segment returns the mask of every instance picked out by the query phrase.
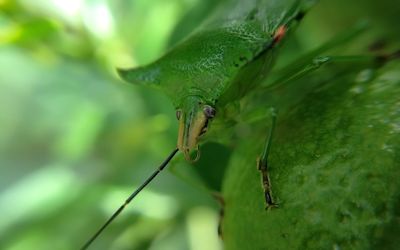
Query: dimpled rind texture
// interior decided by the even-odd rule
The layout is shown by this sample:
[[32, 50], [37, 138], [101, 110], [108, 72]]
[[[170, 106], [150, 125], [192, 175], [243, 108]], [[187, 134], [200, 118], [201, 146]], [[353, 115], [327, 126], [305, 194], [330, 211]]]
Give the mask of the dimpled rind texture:
[[[257, 152], [261, 152], [263, 144], [261, 138], [266, 136], [266, 125], [253, 129], [251, 138], [242, 138], [240, 145], [232, 158], [224, 180], [223, 195], [225, 199], [225, 215], [223, 219], [223, 231], [225, 250], [284, 249], [399, 249], [400, 211], [400, 84], [399, 61], [394, 61], [375, 71], [375, 77], [367, 82], [356, 81], [358, 74], [345, 74], [335, 77], [321, 88], [317, 88], [310, 93], [290, 111], [279, 114], [269, 159], [270, 175], [273, 194], [280, 207], [266, 212], [260, 181], [260, 177], [255, 165]], [[257, 150], [247, 150], [252, 147]], [[302, 84], [298, 82], [292, 85]]]

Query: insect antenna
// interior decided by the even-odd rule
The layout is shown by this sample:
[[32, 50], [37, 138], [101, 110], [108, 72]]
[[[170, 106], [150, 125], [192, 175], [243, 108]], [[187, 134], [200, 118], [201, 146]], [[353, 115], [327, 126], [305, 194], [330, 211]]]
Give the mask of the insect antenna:
[[167, 165], [175, 155], [178, 151], [178, 148], [175, 148], [170, 154], [158, 168], [140, 185], [126, 200], [119, 208], [119, 209], [114, 212], [114, 213], [97, 232], [89, 239], [81, 249], [82, 250], [84, 250], [88, 248], [92, 243], [102, 232], [123, 210], [133, 199], [137, 195], [159, 174]]

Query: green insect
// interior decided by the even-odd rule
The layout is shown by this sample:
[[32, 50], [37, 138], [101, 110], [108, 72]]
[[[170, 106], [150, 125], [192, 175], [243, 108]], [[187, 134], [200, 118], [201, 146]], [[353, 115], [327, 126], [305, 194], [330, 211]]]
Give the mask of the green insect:
[[[298, 17], [302, 15], [299, 9], [286, 13], [282, 2], [264, 1], [264, 4], [258, 4], [264, 8], [246, 9], [247, 4], [239, 4], [235, 7], [240, 11], [234, 19], [221, 20], [212, 22], [154, 63], [144, 67], [126, 70], [119, 70], [120, 76], [127, 81], [136, 84], [149, 85], [161, 88], [163, 92], [169, 96], [176, 108], [176, 113], [179, 123], [178, 149], [183, 152], [187, 160], [193, 160], [189, 154], [193, 151], [198, 151], [198, 145], [200, 137], [205, 134], [212, 119], [218, 117], [219, 113], [223, 114], [227, 104], [233, 100], [239, 99], [255, 88], [261, 79], [263, 79], [273, 63], [275, 48], [284, 34], [287, 26]], [[300, 5], [296, 0], [295, 6]]]
[[[182, 152], [188, 161], [196, 161], [200, 155], [199, 144], [206, 140], [209, 133], [212, 129], [211, 123], [221, 123], [230, 116], [230, 104], [235, 100], [239, 100], [250, 92], [255, 90], [266, 77], [273, 64], [277, 50], [282, 39], [304, 15], [306, 10], [312, 5], [313, 1], [287, 0], [278, 1], [272, 0], [233, 0], [224, 2], [206, 21], [201, 28], [158, 60], [146, 66], [133, 69], [121, 69], [117, 71], [122, 79], [135, 84], [148, 85], [161, 89], [172, 101], [176, 109], [176, 115], [179, 122], [179, 130], [177, 146], [166, 160], [126, 201], [94, 236], [81, 249], [86, 249], [136, 195], [165, 167], [178, 151]], [[270, 206], [274, 205], [271, 194], [266, 161], [268, 155], [269, 139], [257, 166], [261, 170], [266, 203]]]

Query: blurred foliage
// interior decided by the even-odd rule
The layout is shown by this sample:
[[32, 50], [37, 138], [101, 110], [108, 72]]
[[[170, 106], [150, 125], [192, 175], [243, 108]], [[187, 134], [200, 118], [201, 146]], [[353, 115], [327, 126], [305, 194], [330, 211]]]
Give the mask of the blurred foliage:
[[[158, 92], [122, 83], [115, 75], [115, 68], [146, 63], [156, 58], [168, 48], [171, 32], [185, 14], [201, 2], [194, 0], [138, 0], [130, 1], [82, 0], [65, 1], [47, 0], [32, 1], [28, 0], [14, 1], [1, 0], [0, 5], [0, 94], [0, 210], [2, 217], [0, 224], [0, 249], [78, 249], [130, 193], [132, 189], [143, 181], [175, 145], [177, 129], [173, 107], [165, 97]], [[199, 241], [209, 242], [209, 249], [220, 249], [216, 233], [217, 206], [209, 195], [195, 188], [166, 172], [141, 195], [132, 207], [125, 212], [99, 240], [95, 249], [198, 249]], [[184, 161], [177, 160], [175, 164], [178, 169], [187, 167]]]
[[[0, 172], [0, 249], [78, 249], [127, 196], [163, 159], [176, 144], [177, 129], [173, 107], [161, 93], [141, 87], [123, 84], [115, 75], [115, 68], [145, 64], [155, 59], [194, 30], [215, 6], [218, 1], [184, 0], [133, 0], [129, 1], [85, 0], [60, 1], [54, 0], [0, 0]], [[302, 204], [308, 204], [310, 189], [336, 181], [338, 175], [353, 176], [354, 172], [361, 171], [363, 175], [355, 175], [358, 192], [349, 189], [323, 193], [326, 189], [313, 190], [333, 199], [323, 200], [326, 214], [337, 212], [355, 228], [348, 229], [345, 224], [342, 234], [363, 233], [363, 237], [350, 239], [357, 246], [392, 243], [396, 235], [395, 193], [399, 191], [397, 170], [392, 160], [398, 158], [398, 136], [384, 154], [374, 150], [381, 141], [373, 141], [389, 131], [383, 126], [373, 133], [359, 132], [357, 126], [367, 127], [366, 119], [376, 115], [377, 122], [386, 117], [392, 105], [386, 104], [369, 112], [361, 107], [385, 100], [392, 101], [398, 97], [398, 62], [371, 70], [373, 77], [362, 83], [354, 82], [354, 77], [369, 73], [363, 64], [343, 69], [338, 66], [315, 72], [312, 76], [292, 83], [286, 89], [271, 96], [271, 102], [261, 105], [280, 104], [282, 109], [273, 146], [271, 175], [274, 194], [283, 204], [273, 219], [263, 212], [262, 196], [258, 173], [253, 165], [262, 141], [255, 141], [267, 127], [258, 123], [254, 134], [236, 152], [214, 143], [205, 145], [202, 158], [195, 169], [179, 158], [170, 166], [197, 184], [204, 180], [211, 188], [219, 189], [224, 167], [232, 152], [233, 156], [223, 186], [227, 201], [224, 234], [227, 249], [256, 249], [266, 241], [266, 233], [283, 240], [274, 242], [290, 242], [284, 237], [293, 237], [280, 229], [286, 223], [314, 223], [289, 221], [291, 215], [284, 214], [285, 206], [290, 207], [290, 189], [297, 197], [306, 197]], [[135, 201], [96, 242], [96, 249], [221, 249], [217, 235], [218, 207], [209, 194], [166, 171], [140, 195]], [[344, 46], [329, 51], [330, 55], [363, 54], [371, 44], [385, 44], [384, 48], [377, 51], [383, 54], [398, 48], [399, 33], [397, 29], [399, 6], [391, 1], [340, 1], [323, 1], [300, 26], [298, 31], [287, 41], [277, 64], [279, 68], [326, 42], [361, 20], [369, 21], [368, 31]], [[369, 147], [350, 159], [361, 159], [366, 155], [373, 155], [373, 162], [364, 166], [360, 163], [354, 171], [337, 163], [334, 174], [322, 168], [326, 165], [312, 163], [335, 153], [328, 145], [349, 133], [355, 135], [354, 152], [360, 147]], [[363, 208], [358, 200], [351, 204], [354, 210], [345, 211], [338, 208], [340, 202], [330, 207], [329, 202], [342, 195], [341, 201], [370, 192], [375, 198]], [[350, 100], [358, 97], [355, 83], [368, 89], [363, 100], [349, 104]], [[383, 77], [392, 87], [374, 95], [371, 89], [378, 88]], [[327, 228], [318, 239], [328, 245], [303, 245], [309, 247], [331, 245]], [[351, 221], [353, 211], [366, 210], [359, 213], [366, 225]], [[333, 79], [326, 89], [317, 88], [316, 93], [307, 96], [319, 83], [326, 83], [328, 79]], [[315, 232], [311, 226], [300, 229], [304, 237]], [[337, 129], [332, 125], [341, 117], [345, 125]], [[374, 213], [377, 203], [384, 204], [378, 215]], [[380, 196], [390, 182], [394, 185], [385, 195]], [[376, 162], [387, 168], [377, 168], [379, 180], [375, 175]], [[334, 78], [338, 72], [343, 72], [344, 80]], [[325, 227], [338, 226], [334, 218]], [[316, 141], [320, 143], [318, 153], [312, 147]], [[371, 187], [361, 183], [365, 178], [371, 181]], [[377, 241], [368, 243], [368, 235], [373, 235]], [[319, 218], [311, 208], [308, 215]], [[318, 244], [317, 240], [310, 238], [309, 244]], [[322, 109], [329, 99], [332, 106]], [[398, 124], [398, 120], [389, 120], [389, 124]], [[367, 142], [360, 140], [364, 136], [368, 138]], [[294, 104], [299, 106], [290, 112]], [[338, 113], [338, 107], [346, 111]], [[314, 175], [318, 170], [321, 176]]]

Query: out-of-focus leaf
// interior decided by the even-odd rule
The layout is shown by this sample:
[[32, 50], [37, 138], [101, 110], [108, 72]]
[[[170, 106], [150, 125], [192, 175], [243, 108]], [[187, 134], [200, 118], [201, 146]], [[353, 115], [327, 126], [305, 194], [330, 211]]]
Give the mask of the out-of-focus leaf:
[[42, 41], [47, 38], [56, 33], [57, 29], [58, 29], [56, 23], [47, 19], [37, 18], [28, 21], [13, 25], [3, 29], [0, 34], [0, 42], [3, 43], [9, 42], [10, 43], [18, 43], [24, 45], [32, 44], [33, 42], [37, 42]]
[[171, 46], [175, 45], [197, 29], [201, 24], [216, 7], [224, 1], [224, 0], [215, 1], [211, 0], [201, 0], [186, 13], [175, 27], [173, 31], [170, 36], [168, 44]]

